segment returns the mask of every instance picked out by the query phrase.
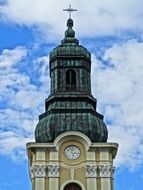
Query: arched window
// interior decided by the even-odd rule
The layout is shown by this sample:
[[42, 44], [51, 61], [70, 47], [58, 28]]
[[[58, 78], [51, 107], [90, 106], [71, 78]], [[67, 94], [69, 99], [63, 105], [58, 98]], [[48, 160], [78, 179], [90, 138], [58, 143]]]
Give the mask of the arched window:
[[65, 190], [82, 190], [80, 186], [78, 184], [74, 183], [70, 183], [66, 185], [64, 189]]
[[76, 89], [76, 72], [72, 69], [68, 69], [70, 70], [66, 71], [66, 85], [67, 89], [66, 87], [67, 90], [72, 90]]

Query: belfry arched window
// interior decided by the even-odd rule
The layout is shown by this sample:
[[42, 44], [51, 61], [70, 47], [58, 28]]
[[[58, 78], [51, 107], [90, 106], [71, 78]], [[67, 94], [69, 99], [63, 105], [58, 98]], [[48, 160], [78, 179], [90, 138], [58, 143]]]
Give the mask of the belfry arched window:
[[74, 183], [70, 183], [66, 185], [64, 189], [65, 190], [82, 190], [80, 186], [78, 184]]
[[76, 72], [72, 69], [70, 69], [66, 71], [66, 84], [67, 90], [72, 90], [76, 89]]

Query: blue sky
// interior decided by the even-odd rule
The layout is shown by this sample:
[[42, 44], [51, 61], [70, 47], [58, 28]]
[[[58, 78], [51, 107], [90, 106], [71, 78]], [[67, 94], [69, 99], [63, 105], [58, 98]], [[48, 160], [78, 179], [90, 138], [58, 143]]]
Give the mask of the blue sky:
[[92, 83], [92, 92], [98, 101], [97, 110], [103, 114], [109, 130], [109, 137], [108, 141], [119, 142], [119, 148], [115, 163], [116, 168], [115, 177], [115, 190], [141, 190], [143, 185], [143, 110], [143, 43], [143, 10], [142, 8], [143, 0], [95, 0], [82, 0], [82, 5], [80, 0], [44, 0], [40, 1], [36, 0], [0, 0], [0, 99], [0, 163], [1, 167], [0, 178], [0, 190], [31, 190], [31, 185], [28, 172], [27, 159], [25, 145], [27, 142], [34, 141], [34, 130], [38, 119], [38, 115], [44, 111], [44, 101], [48, 96], [50, 87], [49, 70], [48, 66], [49, 58], [48, 56], [50, 51], [59, 44], [61, 39], [63, 39], [66, 26], [67, 14], [61, 10], [71, 4], [79, 11], [73, 14], [74, 24], [74, 28], [76, 32], [76, 36], [80, 41], [92, 54], [92, 71], [91, 75]]

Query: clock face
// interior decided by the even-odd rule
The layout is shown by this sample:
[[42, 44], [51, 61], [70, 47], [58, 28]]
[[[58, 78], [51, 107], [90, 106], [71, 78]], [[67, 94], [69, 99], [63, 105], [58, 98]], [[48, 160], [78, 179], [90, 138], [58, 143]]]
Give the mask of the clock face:
[[69, 160], [74, 160], [78, 158], [80, 156], [80, 152], [79, 148], [73, 145], [70, 145], [72, 146], [68, 146], [65, 150], [64, 153], [66, 158], [71, 159]]

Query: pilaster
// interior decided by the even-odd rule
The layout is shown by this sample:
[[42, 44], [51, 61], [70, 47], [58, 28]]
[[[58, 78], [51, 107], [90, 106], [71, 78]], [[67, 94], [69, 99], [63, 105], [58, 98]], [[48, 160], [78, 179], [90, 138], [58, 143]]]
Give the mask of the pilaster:
[[[75, 182], [83, 189], [90, 190], [113, 190], [114, 185], [113, 183], [115, 167], [113, 165], [113, 159], [115, 158], [118, 146], [117, 143], [91, 143], [89, 139], [85, 137], [82, 133], [75, 132], [75, 134], [69, 132], [69, 136], [67, 133], [63, 134], [56, 139], [54, 143], [31, 143], [27, 144], [27, 149], [29, 161], [29, 169], [30, 175], [32, 182], [32, 190], [64, 190], [64, 184]], [[65, 147], [71, 146], [70, 145], [78, 147], [80, 150], [80, 155], [78, 159], [72, 160], [68, 159], [64, 154]], [[75, 139], [72, 142], [71, 139]]]

